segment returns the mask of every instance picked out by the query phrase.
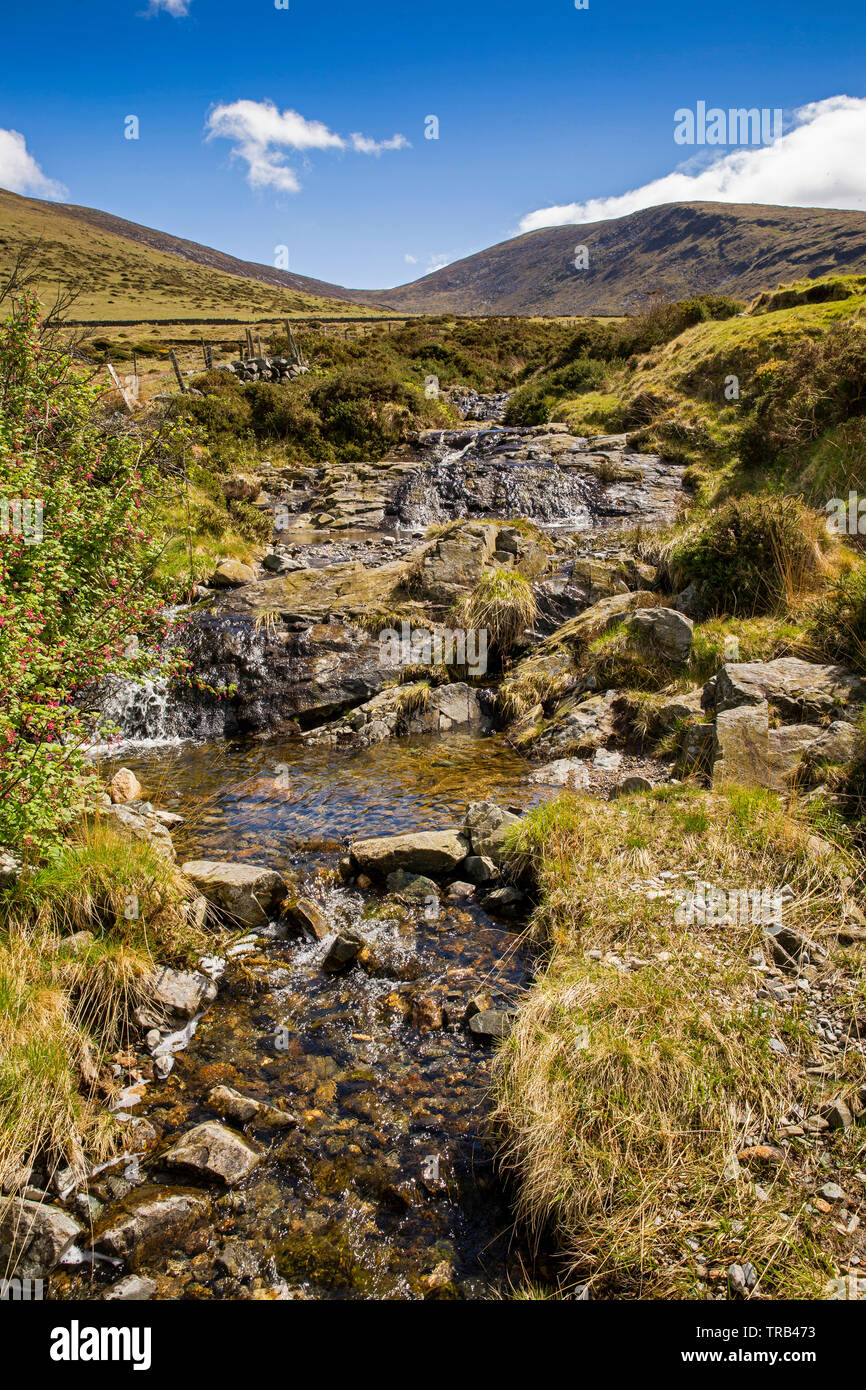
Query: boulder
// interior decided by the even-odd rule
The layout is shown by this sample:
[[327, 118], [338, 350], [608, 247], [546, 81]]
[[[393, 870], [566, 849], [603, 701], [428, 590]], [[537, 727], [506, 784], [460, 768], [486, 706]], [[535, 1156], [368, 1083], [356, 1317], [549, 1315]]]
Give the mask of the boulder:
[[11, 887], [20, 879], [23, 869], [21, 861], [17, 856], [7, 849], [0, 849], [0, 889]]
[[235, 589], [256, 581], [256, 573], [251, 566], [232, 560], [226, 560], [219, 564], [207, 582], [210, 588], [225, 589]]
[[504, 857], [506, 842], [511, 826], [519, 824], [520, 817], [490, 802], [470, 803], [468, 808], [465, 823], [465, 833], [471, 844], [473, 856], [487, 858], [498, 866]]
[[813, 663], [792, 657], [785, 657], [766, 662], [726, 663], [718, 674], [715, 686], [715, 706], [717, 713], [745, 705], [757, 706], [764, 703], [788, 720], [804, 720], [825, 718], [866, 700], [866, 681], [838, 665]]
[[265, 925], [278, 915], [288, 890], [286, 882], [279, 873], [264, 866], [253, 864], [203, 860], [186, 862], [182, 867], [182, 872], [217, 911], [231, 921], [246, 927], [255, 927]]
[[648, 644], [659, 657], [673, 665], [686, 665], [691, 654], [693, 635], [693, 620], [677, 610], [670, 608], [642, 608], [634, 611], [625, 623], [627, 631]]
[[80, 1222], [61, 1209], [41, 1201], [10, 1197], [4, 1204], [0, 1220], [0, 1269], [11, 1271], [23, 1278], [39, 1278], [51, 1272], [84, 1229]]
[[756, 704], [745, 704], [725, 709], [717, 715], [715, 730], [716, 759], [713, 768], [713, 784], [735, 783], [750, 787], [764, 787], [780, 792], [789, 790], [796, 777], [805, 753], [821, 735], [820, 727], [810, 725], [788, 725], [776, 728], [769, 727], [769, 708], [766, 701]]
[[167, 1166], [192, 1172], [205, 1179], [218, 1180], [230, 1188], [243, 1180], [261, 1161], [262, 1153], [260, 1149], [229, 1128], [215, 1121], [209, 1121], [196, 1126], [185, 1134], [180, 1141], [165, 1153], [162, 1160]]
[[615, 791], [616, 795], [628, 795], [648, 792], [653, 789], [653, 784], [648, 778], [638, 775], [632, 775], [624, 777], [618, 782]]
[[376, 837], [355, 841], [350, 847], [351, 857], [359, 869], [373, 876], [383, 877], [395, 870], [401, 869], [426, 874], [443, 874], [452, 872], [465, 859], [470, 847], [468, 841], [456, 830], [411, 832], [394, 836]]
[[109, 794], [113, 804], [119, 804], [140, 799], [142, 791], [142, 787], [134, 773], [125, 767], [117, 770], [114, 774], [109, 784]]

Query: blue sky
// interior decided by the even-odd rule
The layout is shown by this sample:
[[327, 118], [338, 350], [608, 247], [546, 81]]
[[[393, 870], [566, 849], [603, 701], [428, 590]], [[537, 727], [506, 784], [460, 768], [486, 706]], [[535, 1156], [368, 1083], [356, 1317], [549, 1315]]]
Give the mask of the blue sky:
[[[148, 15], [148, 0], [45, 0], [6, 8], [3, 24], [6, 51], [0, 105], [0, 185], [38, 194], [58, 193], [32, 170], [63, 187], [68, 201], [96, 207], [258, 261], [273, 263], [277, 246], [286, 246], [293, 271], [351, 286], [385, 288], [544, 222], [579, 220], [591, 199], [593, 213], [614, 214], [659, 199], [643, 191], [676, 170], [709, 171], [693, 195], [731, 197], [866, 207], [866, 8], [859, 4], [738, 0], [702, 5], [594, 0], [582, 11], [568, 0], [290, 0], [286, 11], [269, 0], [158, 0], [163, 9]], [[703, 100], [709, 105], [796, 110], [843, 95], [856, 99], [841, 111], [825, 104], [798, 119], [808, 130], [784, 160], [717, 166], [725, 150], [693, 151], [673, 143], [674, 112]], [[355, 133], [374, 143], [405, 137], [401, 146], [367, 154], [352, 147]], [[124, 139], [124, 118], [139, 117], [140, 139]], [[425, 140], [425, 117], [438, 116], [439, 140]], [[661, 186], [688, 197], [689, 183]], [[296, 125], [307, 149], [292, 148]]]

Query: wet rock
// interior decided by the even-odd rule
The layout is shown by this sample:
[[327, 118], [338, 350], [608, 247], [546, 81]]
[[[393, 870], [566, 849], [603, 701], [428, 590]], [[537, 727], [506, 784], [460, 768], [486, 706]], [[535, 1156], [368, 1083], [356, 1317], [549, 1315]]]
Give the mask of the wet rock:
[[202, 1178], [219, 1181], [230, 1187], [244, 1179], [261, 1161], [262, 1151], [233, 1130], [217, 1122], [208, 1121], [193, 1128], [162, 1156], [162, 1160], [167, 1166], [191, 1172]]
[[424, 1032], [441, 1030], [444, 1025], [444, 1016], [441, 1000], [429, 995], [422, 995], [415, 998], [413, 1003], [411, 1019], [413, 1025], [420, 1032]]
[[188, 1193], [152, 1190], [128, 1202], [124, 1210], [110, 1213], [96, 1231], [94, 1245], [99, 1252], [120, 1258], [127, 1258], [134, 1252], [138, 1254], [169, 1236], [174, 1236], [207, 1212], [208, 1203], [204, 1197]]
[[461, 867], [461, 872], [474, 884], [483, 884], [497, 881], [499, 877], [499, 871], [493, 860], [487, 856], [477, 855], [468, 855]]
[[243, 1096], [232, 1088], [225, 1085], [219, 1085], [212, 1088], [207, 1097], [208, 1104], [222, 1114], [240, 1124], [246, 1124], [256, 1116], [261, 1107], [259, 1102], [251, 1098]]
[[645, 642], [664, 660], [675, 665], [686, 665], [690, 657], [693, 638], [693, 623], [691, 619], [675, 609], [667, 608], [645, 608], [636, 610], [625, 622], [626, 629], [640, 640]]
[[228, 1240], [214, 1263], [232, 1279], [241, 1280], [254, 1278], [259, 1272], [260, 1266], [259, 1260], [248, 1244], [238, 1239]]
[[13, 1270], [21, 1278], [39, 1278], [51, 1272], [84, 1229], [80, 1222], [61, 1209], [44, 1202], [12, 1197], [4, 1203], [0, 1221], [0, 1267], [5, 1271]]
[[492, 996], [489, 991], [483, 991], [474, 995], [468, 1000], [461, 1020], [466, 1024], [477, 1014], [493, 1010], [494, 1005]]
[[425, 874], [434, 873], [449, 873], [459, 866], [469, 851], [469, 842], [456, 830], [413, 832], [394, 836], [377, 837], [355, 841], [350, 848], [351, 857], [358, 867], [369, 874], [380, 877], [399, 869]]
[[471, 844], [473, 855], [487, 858], [498, 866], [505, 855], [505, 846], [512, 826], [520, 823], [520, 817], [491, 802], [475, 802], [468, 806], [465, 823], [465, 833]]
[[332, 927], [325, 913], [314, 903], [308, 898], [304, 897], [296, 900], [286, 908], [286, 916], [306, 934], [318, 940], [323, 940], [330, 934]]
[[370, 976], [408, 982], [419, 979], [424, 973], [423, 963], [414, 952], [401, 943], [384, 938], [377, 941], [366, 944], [357, 956], [358, 965]]
[[219, 589], [234, 589], [256, 581], [255, 572], [251, 566], [232, 560], [227, 560], [218, 565], [208, 581], [209, 587]]
[[555, 760], [531, 773], [529, 780], [534, 783], [551, 786], [563, 786], [575, 789], [586, 789], [589, 785], [589, 775], [587, 765], [584, 761], [564, 758]]
[[509, 1035], [513, 1027], [513, 1015], [501, 1010], [490, 1009], [478, 1012], [469, 1018], [469, 1030], [475, 1036], [486, 1041], [504, 1039]]
[[526, 896], [519, 890], [512, 886], [503, 886], [492, 891], [483, 898], [482, 905], [488, 913], [506, 920], [517, 920], [524, 917], [530, 906]]
[[326, 973], [335, 974], [349, 967], [355, 960], [363, 948], [364, 943], [361, 937], [349, 932], [343, 932], [338, 935], [331, 945], [322, 963], [322, 968]]
[[407, 900], [424, 903], [429, 902], [431, 898], [438, 901], [440, 891], [436, 883], [431, 879], [422, 875], [413, 874], [404, 870], [398, 870], [387, 875], [386, 884], [387, 891]]
[[470, 882], [464, 882], [457, 880], [452, 883], [448, 889], [448, 898], [457, 901], [462, 901], [474, 897], [475, 891], [475, 885]]
[[103, 1300], [110, 1301], [146, 1301], [152, 1298], [156, 1291], [157, 1285], [155, 1280], [142, 1276], [131, 1274], [110, 1285], [102, 1296]]
[[182, 871], [214, 908], [231, 922], [250, 927], [264, 926], [279, 913], [281, 905], [287, 894], [287, 884], [280, 874], [261, 865], [201, 860], [187, 862], [182, 867]]
[[121, 768], [116, 771], [109, 784], [109, 795], [113, 804], [125, 803], [140, 798], [142, 790], [141, 785], [133, 772], [126, 768]]

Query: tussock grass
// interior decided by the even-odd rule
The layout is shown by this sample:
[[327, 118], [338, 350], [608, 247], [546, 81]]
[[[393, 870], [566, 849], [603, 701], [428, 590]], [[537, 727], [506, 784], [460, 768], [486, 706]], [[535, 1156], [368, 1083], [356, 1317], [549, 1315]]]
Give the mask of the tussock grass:
[[[811, 852], [809, 822], [767, 792], [703, 793], [681, 787], [606, 803], [568, 792], [534, 812], [515, 830], [511, 852], [516, 870], [534, 873], [542, 896], [530, 930], [549, 953], [548, 965], [522, 1004], [515, 1031], [498, 1053], [495, 1083], [502, 1163], [513, 1182], [518, 1214], [533, 1235], [553, 1238], [563, 1257], [563, 1283], [590, 1282], [594, 1297], [700, 1297], [690, 1238], [700, 1243], [701, 1265], [722, 1271], [732, 1262], [749, 1258], [759, 1271], [758, 1293], [778, 1297], [820, 1297], [832, 1261], [812, 1245], [808, 1225], [800, 1220], [804, 1198], [782, 1169], [768, 1181], [769, 1195], [761, 1201], [747, 1172], [730, 1167], [737, 1150], [771, 1134], [808, 1083], [802, 1069], [819, 1054], [798, 1009], [757, 999], [750, 955], [767, 941], [761, 925], [678, 926], [673, 894], [631, 889], [668, 870], [694, 873], [723, 888], [792, 886], [786, 924], [826, 943], [838, 925], [842, 879], [853, 870], [847, 852], [834, 849], [822, 861]], [[783, 1040], [787, 1055], [772, 1051], [770, 1039]], [[672, 882], [685, 890], [693, 880], [682, 877]]]
[[507, 657], [524, 631], [534, 620], [537, 609], [535, 597], [529, 580], [515, 570], [496, 566], [484, 574], [475, 588], [458, 606], [459, 619], [464, 627], [470, 630], [487, 631], [488, 650], [495, 650], [503, 659]]
[[117, 1143], [117, 1125], [97, 1101], [112, 1092], [115, 1083], [107, 1063], [109, 1056], [130, 1046], [130, 1024], [136, 1008], [148, 997], [148, 982], [156, 963], [190, 964], [205, 947], [205, 937], [190, 925], [184, 906], [193, 891], [170, 864], [158, 857], [150, 846], [121, 836], [98, 817], [80, 827], [77, 837], [62, 847], [53, 863], [30, 874], [4, 896], [0, 916], [0, 1188], [15, 1187], [17, 1173], [37, 1160], [50, 1174], [58, 1168], [107, 1155]]

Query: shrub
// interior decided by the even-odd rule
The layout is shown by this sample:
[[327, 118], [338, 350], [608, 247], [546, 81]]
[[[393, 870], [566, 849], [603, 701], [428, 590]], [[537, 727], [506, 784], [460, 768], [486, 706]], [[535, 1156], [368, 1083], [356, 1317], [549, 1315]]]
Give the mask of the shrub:
[[817, 584], [823, 570], [822, 549], [828, 542], [823, 520], [795, 497], [762, 496], [733, 499], [693, 527], [672, 546], [669, 561], [677, 587], [695, 583], [706, 611], [720, 613], [765, 613], [797, 600], [805, 590]]
[[866, 676], [866, 566], [861, 566], [838, 578], [816, 605], [809, 631], [810, 638], [821, 653], [831, 659], [845, 662]]
[[24, 845], [56, 835], [82, 805], [92, 785], [83, 754], [84, 730], [74, 698], [81, 688], [110, 674], [135, 674], [157, 663], [152, 651], [127, 656], [131, 635], [158, 635], [157, 601], [144, 577], [157, 552], [151, 507], [160, 482], [133, 439], [103, 434], [97, 422], [98, 387], [87, 381], [41, 320], [36, 301], [24, 296], [0, 328], [0, 502], [8, 508], [42, 507], [41, 534], [15, 523], [14, 509], [4, 516], [0, 544], [0, 843], [19, 841]]

